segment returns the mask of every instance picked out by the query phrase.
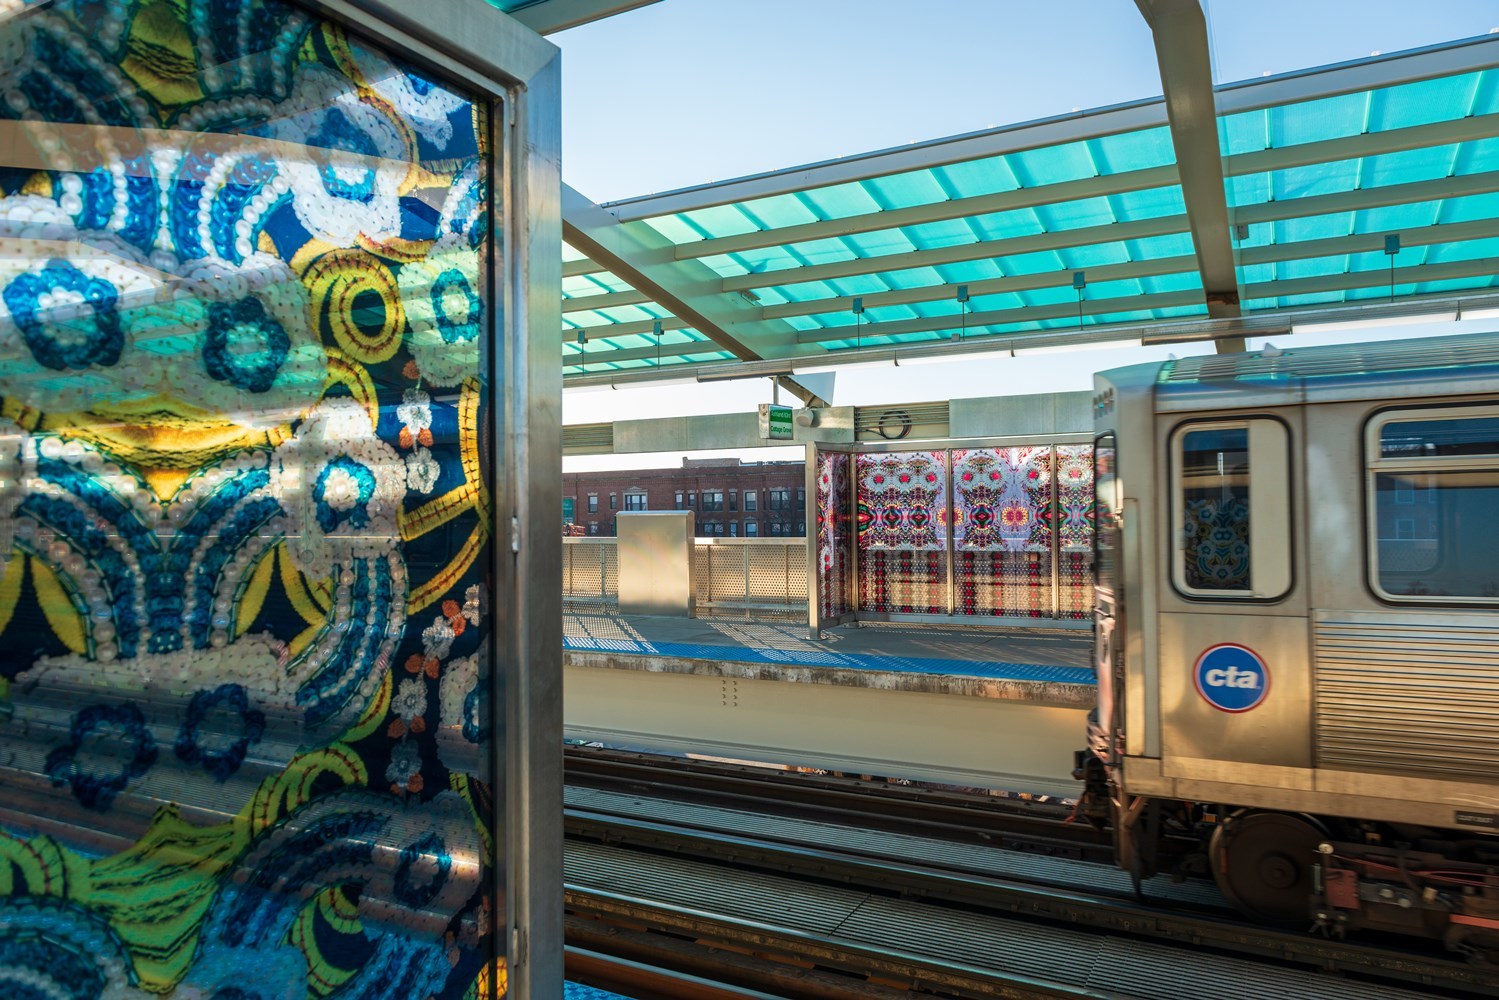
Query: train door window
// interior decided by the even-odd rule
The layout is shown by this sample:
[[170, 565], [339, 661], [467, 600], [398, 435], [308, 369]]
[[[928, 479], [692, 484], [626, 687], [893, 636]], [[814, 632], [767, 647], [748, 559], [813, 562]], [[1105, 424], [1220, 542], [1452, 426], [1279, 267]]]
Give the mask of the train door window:
[[1172, 579], [1180, 592], [1195, 597], [1234, 600], [1271, 600], [1284, 596], [1291, 584], [1290, 456], [1287, 429], [1280, 422], [1267, 418], [1191, 423], [1179, 427], [1172, 436], [1173, 522], [1177, 542]]
[[[1386, 411], [1369, 421], [1366, 443], [1370, 574], [1372, 587], [1382, 596], [1394, 601], [1484, 604], [1499, 603], [1499, 535], [1492, 530], [1493, 511], [1499, 510], [1499, 408], [1447, 408], [1422, 411]], [[1424, 501], [1420, 517], [1412, 517], [1416, 497]]]
[[1122, 500], [1119, 481], [1116, 473], [1117, 445], [1116, 437], [1111, 433], [1100, 436], [1095, 443], [1095, 497], [1096, 507], [1095, 558], [1096, 597], [1106, 597], [1111, 601], [1115, 599], [1119, 590], [1118, 567], [1118, 554], [1121, 543], [1122, 511]]

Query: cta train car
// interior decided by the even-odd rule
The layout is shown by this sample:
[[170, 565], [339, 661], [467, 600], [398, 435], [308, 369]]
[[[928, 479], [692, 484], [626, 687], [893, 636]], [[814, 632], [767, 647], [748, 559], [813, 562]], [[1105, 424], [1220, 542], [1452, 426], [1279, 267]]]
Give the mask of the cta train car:
[[1229, 900], [1256, 919], [1340, 933], [1367, 927], [1440, 939], [1453, 949], [1494, 958], [1499, 946], [1499, 333], [1198, 357], [1113, 370], [1096, 376], [1097, 535], [1096, 658], [1100, 700], [1079, 765], [1091, 816], [1113, 824], [1120, 863], [1139, 877], [1209, 869]]

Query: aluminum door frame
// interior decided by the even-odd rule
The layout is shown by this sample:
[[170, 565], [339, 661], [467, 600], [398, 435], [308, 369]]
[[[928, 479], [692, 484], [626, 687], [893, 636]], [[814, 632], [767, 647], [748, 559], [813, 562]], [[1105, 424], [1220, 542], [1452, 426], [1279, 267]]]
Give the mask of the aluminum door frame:
[[403, 0], [294, 0], [317, 14], [339, 21], [387, 50], [488, 100], [491, 124], [490, 195], [500, 267], [490, 267], [490, 359], [499, 384], [491, 387], [489, 431], [493, 450], [491, 532], [495, 640], [491, 665], [491, 719], [504, 721], [504, 738], [491, 746], [491, 773], [504, 787], [495, 796], [494, 830], [504, 832], [503, 881], [492, 888], [505, 905], [505, 927], [496, 929], [496, 950], [506, 955], [510, 997], [551, 998], [563, 993], [562, 821], [561, 478], [555, 457], [561, 453], [561, 86], [560, 49], [484, 0], [449, 0], [415, 5]]

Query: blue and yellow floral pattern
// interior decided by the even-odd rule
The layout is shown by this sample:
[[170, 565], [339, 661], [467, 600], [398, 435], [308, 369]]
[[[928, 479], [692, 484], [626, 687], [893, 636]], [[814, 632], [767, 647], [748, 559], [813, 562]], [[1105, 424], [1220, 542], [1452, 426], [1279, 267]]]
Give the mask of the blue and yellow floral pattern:
[[480, 434], [495, 376], [486, 349], [495, 320], [486, 289], [497, 249], [490, 236], [488, 106], [283, 0], [0, 0], [0, 126], [17, 139], [0, 156], [0, 354], [0, 743], [0, 997], [262, 999], [463, 997], [505, 987], [492, 947], [497, 864], [489, 767], [489, 458]]

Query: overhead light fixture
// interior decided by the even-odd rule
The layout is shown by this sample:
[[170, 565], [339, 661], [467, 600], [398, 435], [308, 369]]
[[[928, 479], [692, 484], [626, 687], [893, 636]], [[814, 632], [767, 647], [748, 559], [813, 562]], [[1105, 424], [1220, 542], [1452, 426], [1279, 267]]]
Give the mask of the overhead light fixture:
[[1009, 355], [1009, 340], [1002, 343], [997, 343], [988, 349], [972, 350], [960, 353], [924, 353], [899, 356], [895, 363], [900, 367], [969, 362], [984, 360], [995, 360]]
[[696, 381], [701, 383], [784, 376], [792, 375], [793, 371], [791, 362], [763, 362], [747, 361], [728, 364], [721, 369], [700, 371], [696, 373]]
[[1136, 338], [1104, 341], [1089, 341], [1033, 346], [1025, 346], [1024, 340], [1016, 341], [1012, 353], [1017, 356], [1057, 353], [1086, 352], [1116, 349], [1140, 348], [1143, 340]]
[[1345, 318], [1320, 320], [1313, 316], [1292, 319], [1291, 333], [1298, 334], [1333, 332], [1341, 330], [1358, 330], [1380, 327], [1402, 326], [1456, 321], [1460, 313], [1455, 309], [1391, 316], [1371, 316], [1360, 318]]
[[796, 369], [798, 373], [814, 374], [819, 373], [844, 371], [863, 368], [886, 368], [895, 366], [897, 362], [894, 356], [872, 359], [853, 360], [842, 362], [824, 361], [820, 360], [808, 365], [797, 364]]

